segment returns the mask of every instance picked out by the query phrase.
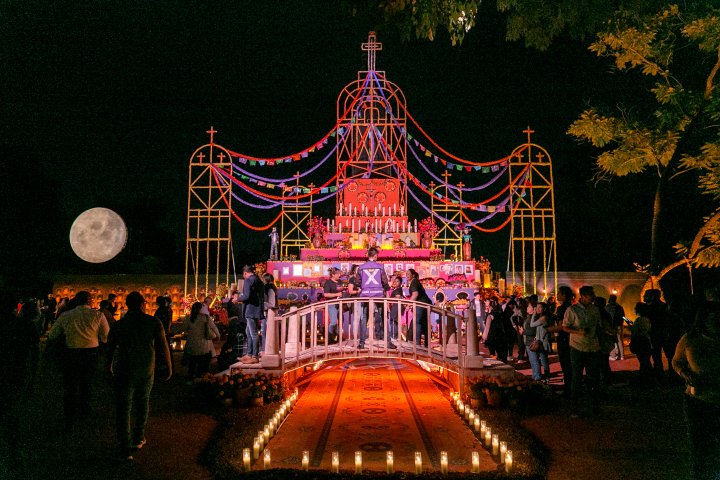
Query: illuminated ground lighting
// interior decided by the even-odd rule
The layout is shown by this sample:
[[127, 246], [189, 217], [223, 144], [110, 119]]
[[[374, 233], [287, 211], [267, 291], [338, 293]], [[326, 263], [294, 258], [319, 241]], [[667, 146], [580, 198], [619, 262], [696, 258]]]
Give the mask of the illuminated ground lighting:
[[[414, 449], [420, 453], [422, 473], [441, 471], [440, 451], [447, 451], [447, 469], [451, 472], [470, 472], [472, 451], [479, 451], [477, 468], [481, 471], [495, 471], [499, 465], [476, 438], [473, 431], [476, 415], [469, 426], [455, 411], [445, 392], [439, 389], [426, 370], [413, 361], [380, 359], [357, 361], [339, 358], [337, 362], [326, 362], [323, 369], [311, 372], [311, 381], [304, 382], [302, 400], [286, 418], [282, 427], [270, 441], [268, 446], [276, 458], [298, 458], [297, 467], [332, 471], [345, 471], [406, 472], [412, 475], [416, 472]], [[398, 448], [406, 443], [411, 437], [415, 448], [400, 456]], [[363, 427], [387, 426], [391, 428], [377, 428], [369, 440]], [[425, 441], [432, 443], [434, 455], [426, 450]], [[301, 460], [304, 449], [308, 451], [306, 463]], [[410, 429], [392, 428], [401, 425], [409, 425]], [[354, 455], [361, 451], [361, 458]]]

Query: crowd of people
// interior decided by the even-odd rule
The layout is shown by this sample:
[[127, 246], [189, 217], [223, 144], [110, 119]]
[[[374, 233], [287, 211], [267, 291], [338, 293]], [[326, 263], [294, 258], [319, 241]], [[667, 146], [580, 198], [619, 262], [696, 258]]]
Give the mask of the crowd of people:
[[[101, 363], [113, 378], [117, 438], [123, 457], [129, 459], [145, 444], [144, 432], [148, 417], [150, 394], [155, 377], [169, 379], [175, 370], [169, 345], [172, 336], [182, 332], [186, 341], [182, 358], [187, 367], [189, 383], [208, 372], [215, 355], [219, 371], [238, 361], [248, 365], [257, 364], [266, 346], [269, 312], [278, 309], [277, 291], [272, 274], [257, 275], [251, 266], [244, 266], [242, 289], [215, 304], [212, 296], [193, 304], [183, 322], [173, 323], [170, 299], [157, 297], [153, 316], [145, 313], [147, 303], [141, 294], [133, 291], [125, 297], [125, 314], [118, 319], [118, 305], [113, 295], [100, 301], [98, 310], [91, 307], [91, 295], [83, 290], [70, 299], [19, 302], [6, 294], [0, 298], [0, 360], [6, 368], [0, 376], [0, 412], [4, 429], [13, 429], [16, 413], [32, 390], [40, 356], [40, 337], [47, 334], [47, 344], [60, 343], [63, 347], [59, 365], [63, 380], [63, 419], [66, 433], [91, 415], [92, 384]], [[651, 387], [659, 382], [685, 382], [686, 388], [685, 406], [693, 454], [693, 464], [697, 472], [720, 472], [720, 427], [717, 423], [720, 411], [720, 300], [717, 289], [708, 289], [695, 315], [679, 315], [663, 301], [660, 290], [650, 289], [634, 307], [635, 319], [630, 321], [615, 295], [597, 297], [592, 286], [580, 287], [576, 301], [574, 290], [561, 285], [556, 296], [541, 302], [537, 296], [501, 296], [477, 289], [468, 307], [475, 310], [479, 338], [492, 356], [517, 368], [528, 362], [533, 380], [547, 382], [550, 378], [550, 355], [556, 353], [562, 373], [563, 394], [569, 398], [572, 416], [597, 415], [600, 411], [600, 389], [612, 382], [610, 362], [626, 359], [625, 330], [630, 333], [629, 351], [636, 356], [640, 367], [636, 382], [639, 387]], [[339, 342], [352, 331], [356, 347], [363, 350], [368, 339], [385, 340], [388, 348], [395, 349], [400, 341], [415, 342], [419, 348], [428, 347], [431, 335], [441, 340], [442, 330], [421, 305], [433, 303], [413, 269], [388, 277], [375, 248], [369, 248], [367, 262], [352, 267], [345, 284], [340, 279], [343, 272], [331, 267], [320, 300], [350, 299], [347, 305], [332, 305], [327, 309], [328, 343]], [[410, 299], [418, 302], [414, 308], [377, 299]], [[218, 329], [218, 309], [224, 309], [227, 319]], [[339, 327], [349, 317], [354, 326]], [[436, 296], [435, 301], [444, 303], [447, 299]]]

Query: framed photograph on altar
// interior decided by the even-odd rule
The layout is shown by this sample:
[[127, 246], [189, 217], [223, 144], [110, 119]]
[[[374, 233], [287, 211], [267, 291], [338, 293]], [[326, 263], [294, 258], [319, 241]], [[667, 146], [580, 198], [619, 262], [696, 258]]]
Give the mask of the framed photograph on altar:
[[325, 276], [329, 276], [329, 268], [332, 266], [330, 265], [322, 265], [322, 275]]
[[415, 269], [415, 264], [407, 264], [406, 263], [405, 268], [406, 271], [410, 269]]
[[441, 267], [442, 272], [443, 272], [447, 275], [449, 275], [453, 274], [453, 265], [448, 263], [446, 264], [442, 264]]
[[312, 271], [315, 273], [320, 273], [322, 265], [320, 264], [316, 264], [314, 265], [313, 266]]
[[303, 276], [306, 277], [310, 277], [312, 273], [312, 270], [310, 268], [307, 268], [303, 269]]
[[348, 263], [342, 262], [344, 263], [340, 263], [340, 270], [344, 273], [349, 273], [350, 269], [350, 264]]
[[429, 276], [432, 277], [436, 277], [440, 274], [439, 273], [438, 265], [430, 265], [429, 272]]
[[464, 268], [464, 274], [467, 276], [472, 276], [473, 274], [473, 266], [471, 265], [465, 265]]
[[291, 267], [293, 268], [292, 275], [298, 277], [299, 277], [303, 275], [303, 266], [300, 264], [296, 264]]
[[397, 263], [396, 266], [396, 272], [404, 272], [404, 264], [402, 263]]
[[282, 273], [283, 277], [285, 277], [290, 275], [290, 267], [288, 266], [283, 266], [282, 269]]
[[455, 264], [454, 269], [455, 274], [464, 274], [464, 272], [463, 265], [456, 265]]
[[385, 272], [388, 277], [392, 276], [394, 272], [394, 265], [392, 264], [384, 264], [384, 268]]

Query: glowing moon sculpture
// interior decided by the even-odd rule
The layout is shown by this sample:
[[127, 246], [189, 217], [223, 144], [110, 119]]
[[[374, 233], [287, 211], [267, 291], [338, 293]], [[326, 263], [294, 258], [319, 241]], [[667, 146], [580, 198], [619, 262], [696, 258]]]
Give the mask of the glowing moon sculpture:
[[104, 208], [92, 208], [80, 214], [73, 223], [70, 232], [69, 238], [71, 246], [76, 255], [86, 262], [95, 263], [103, 263], [113, 258], [124, 248], [127, 238], [127, 230], [123, 219], [114, 211]]

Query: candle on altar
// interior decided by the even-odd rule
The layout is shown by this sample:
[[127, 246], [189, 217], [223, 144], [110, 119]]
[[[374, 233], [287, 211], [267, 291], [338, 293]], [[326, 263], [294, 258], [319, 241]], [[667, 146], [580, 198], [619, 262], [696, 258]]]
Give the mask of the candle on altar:
[[400, 209], [400, 216], [404, 216], [404, 206], [401, 206]]
[[417, 232], [417, 219], [415, 219], [414, 222], [414, 231]]
[[342, 224], [340, 224], [339, 223], [338, 228], [339, 233], [342, 233]]
[[393, 215], [397, 215], [397, 205], [395, 202], [393, 205]]
[[394, 455], [392, 450], [390, 450], [386, 452], [386, 474], [390, 474], [394, 473]]
[[355, 451], [355, 473], [358, 474], [362, 473], [362, 451]]
[[347, 212], [348, 216], [352, 215], [352, 205], [353, 204], [349, 203], [347, 208]]
[[492, 454], [494, 455], [498, 455], [499, 449], [499, 439], [498, 434], [494, 434], [493, 433], [491, 443], [492, 441]]
[[255, 437], [253, 444], [253, 458], [256, 459], [259, 457], [259, 453], [260, 449], [259, 440], [256, 438]]
[[505, 469], [508, 474], [512, 469], [513, 463], [513, 457], [512, 452], [511, 450], [507, 450], [505, 456]]
[[383, 206], [383, 216], [386, 216], [386, 208], [387, 207]]
[[328, 217], [327, 222], [327, 229], [329, 232], [330, 228], [330, 220]]
[[353, 217], [352, 222], [352, 228], [351, 233], [354, 233], [355, 231], [355, 221]]
[[334, 451], [332, 452], [331, 461], [331, 472], [334, 473], [339, 473], [339, 453], [338, 451]]
[[500, 440], [499, 445], [500, 462], [504, 464], [505, 459], [505, 455], [507, 451], [507, 442], [505, 441], [501, 441]]
[[339, 215], [342, 215], [343, 209], [343, 204], [341, 201], [339, 204]]
[[374, 216], [377, 216], [377, 204], [374, 208]]
[[271, 465], [271, 453], [269, 449], [265, 449], [264, 452], [264, 458], [263, 465], [264, 469], [270, 469]]
[[354, 207], [354, 216], [357, 216], [357, 207]]
[[448, 472], [448, 455], [447, 451], [441, 451], [440, 459], [441, 473], [443, 474], [447, 474]]
[[416, 451], [414, 456], [415, 458], [415, 473], [418, 474], [422, 474], [422, 454], [420, 451]]

